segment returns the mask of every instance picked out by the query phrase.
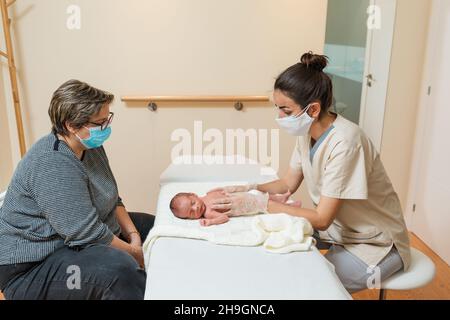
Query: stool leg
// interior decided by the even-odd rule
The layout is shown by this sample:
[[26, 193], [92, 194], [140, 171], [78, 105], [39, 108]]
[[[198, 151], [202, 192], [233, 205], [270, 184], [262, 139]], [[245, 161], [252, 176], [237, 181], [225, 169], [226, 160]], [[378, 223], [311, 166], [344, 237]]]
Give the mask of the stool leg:
[[384, 289], [380, 289], [379, 296], [379, 300], [385, 300], [386, 298], [386, 290]]

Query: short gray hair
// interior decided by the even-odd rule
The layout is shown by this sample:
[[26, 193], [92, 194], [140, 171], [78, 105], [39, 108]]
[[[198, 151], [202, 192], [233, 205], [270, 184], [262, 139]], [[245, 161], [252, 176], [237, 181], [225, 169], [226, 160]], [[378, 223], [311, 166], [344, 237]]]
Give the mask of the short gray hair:
[[54, 93], [48, 111], [52, 125], [52, 130], [53, 134], [70, 135], [65, 123], [70, 124], [78, 130], [88, 123], [90, 118], [99, 112], [104, 105], [111, 103], [114, 99], [114, 95], [105, 91], [93, 87], [86, 83], [76, 80], [69, 80], [60, 86]]

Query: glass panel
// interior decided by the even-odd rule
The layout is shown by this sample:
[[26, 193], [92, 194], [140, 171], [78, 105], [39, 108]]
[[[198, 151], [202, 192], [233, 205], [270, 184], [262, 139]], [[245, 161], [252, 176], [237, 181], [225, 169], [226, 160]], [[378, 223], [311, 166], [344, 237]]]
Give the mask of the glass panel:
[[325, 70], [332, 78], [334, 89], [334, 104], [332, 108], [338, 113], [357, 124], [359, 120], [365, 61], [365, 54], [367, 31], [367, 9], [370, 4], [370, 0], [329, 0], [328, 5], [326, 35], [324, 52], [330, 59], [330, 64]]

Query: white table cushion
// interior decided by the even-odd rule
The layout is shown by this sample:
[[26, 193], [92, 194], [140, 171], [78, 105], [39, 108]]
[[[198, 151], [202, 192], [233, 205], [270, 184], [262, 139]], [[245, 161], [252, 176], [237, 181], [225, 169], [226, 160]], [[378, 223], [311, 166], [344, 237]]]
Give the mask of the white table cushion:
[[240, 181], [243, 183], [261, 183], [273, 180], [277, 178], [277, 174], [272, 168], [260, 165], [254, 161], [240, 156], [221, 156], [217, 157], [195, 156], [177, 157], [160, 176], [160, 185], [175, 182], [210, 182], [219, 181], [223, 182]]

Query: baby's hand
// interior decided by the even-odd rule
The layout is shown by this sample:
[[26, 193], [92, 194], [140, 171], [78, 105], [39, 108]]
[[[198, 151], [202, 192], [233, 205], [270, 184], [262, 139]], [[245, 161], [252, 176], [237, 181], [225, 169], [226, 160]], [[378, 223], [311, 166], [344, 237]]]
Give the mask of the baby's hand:
[[208, 219], [200, 219], [199, 222], [200, 220], [200, 225], [205, 227], [210, 225], [210, 220]]

